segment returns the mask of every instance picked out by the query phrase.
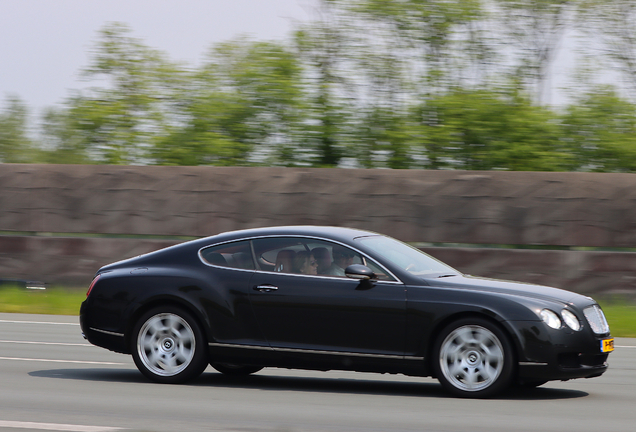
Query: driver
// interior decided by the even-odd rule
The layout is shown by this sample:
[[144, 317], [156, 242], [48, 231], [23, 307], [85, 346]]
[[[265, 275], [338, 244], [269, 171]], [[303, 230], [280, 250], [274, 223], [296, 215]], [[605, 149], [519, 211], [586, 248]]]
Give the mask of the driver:
[[345, 277], [345, 270], [349, 265], [353, 264], [353, 260], [356, 254], [352, 251], [346, 248], [339, 246], [333, 246], [332, 254], [333, 258], [333, 261], [329, 268], [326, 270], [325, 274], [329, 275]]

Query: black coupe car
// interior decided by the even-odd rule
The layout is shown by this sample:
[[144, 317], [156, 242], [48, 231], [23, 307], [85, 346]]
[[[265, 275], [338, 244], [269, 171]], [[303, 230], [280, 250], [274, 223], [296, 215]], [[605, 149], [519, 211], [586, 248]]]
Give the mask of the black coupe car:
[[596, 377], [606, 372], [608, 353], [614, 349], [609, 327], [600, 306], [589, 297], [549, 287], [466, 276], [412, 246], [380, 234], [348, 228], [299, 226], [265, 228], [230, 232], [185, 243], [109, 265], [98, 270], [79, 312], [82, 332], [91, 343], [121, 353], [132, 354], [135, 364], [146, 377], [161, 383], [181, 383], [199, 376], [209, 364], [224, 374], [246, 375], [267, 367], [325, 370], [334, 369], [436, 377], [449, 392], [464, 397], [488, 397], [513, 384], [536, 386], [548, 381]]

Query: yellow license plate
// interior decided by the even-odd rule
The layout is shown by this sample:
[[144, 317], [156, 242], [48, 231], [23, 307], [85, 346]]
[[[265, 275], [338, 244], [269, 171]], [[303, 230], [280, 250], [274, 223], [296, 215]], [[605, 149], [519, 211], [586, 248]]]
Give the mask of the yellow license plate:
[[601, 351], [601, 352], [605, 353], [614, 351], [614, 339], [606, 339], [600, 341]]

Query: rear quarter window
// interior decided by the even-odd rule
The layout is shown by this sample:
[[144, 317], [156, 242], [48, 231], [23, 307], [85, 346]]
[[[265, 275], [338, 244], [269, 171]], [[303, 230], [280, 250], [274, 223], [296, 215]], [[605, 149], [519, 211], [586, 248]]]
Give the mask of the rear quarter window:
[[214, 266], [241, 269], [254, 270], [255, 268], [253, 260], [249, 241], [241, 241], [237, 242], [214, 246], [201, 250], [200, 255], [201, 259], [207, 264]]

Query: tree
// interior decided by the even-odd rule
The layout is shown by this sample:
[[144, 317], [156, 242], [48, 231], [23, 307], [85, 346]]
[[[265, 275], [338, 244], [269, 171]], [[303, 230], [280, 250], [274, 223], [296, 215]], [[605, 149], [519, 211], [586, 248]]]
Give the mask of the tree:
[[81, 135], [75, 128], [76, 121], [68, 110], [55, 108], [48, 108], [42, 117], [41, 130], [41, 152], [38, 162], [44, 163], [63, 164], [85, 164], [96, 163], [89, 156], [87, 147], [88, 143], [82, 139]]
[[428, 158], [428, 167], [433, 169], [450, 168], [473, 170], [557, 171], [567, 170], [571, 163], [571, 159], [560, 139], [560, 130], [557, 120], [551, 111], [534, 105], [528, 100], [515, 91], [506, 93], [483, 90], [470, 91], [458, 90], [428, 101], [416, 109], [416, 115], [421, 119], [423, 139], [421, 143], [425, 149], [424, 155]]
[[534, 98], [537, 103], [541, 104], [549, 100], [546, 86], [549, 79], [549, 69], [561, 40], [570, 23], [570, 17], [575, 8], [577, 0], [496, 0], [496, 4], [500, 7], [502, 16], [499, 21], [507, 28], [506, 34], [513, 42], [512, 47], [516, 49], [517, 62], [514, 76], [520, 78]]
[[421, 79], [420, 84], [424, 87], [417, 93], [425, 95], [446, 91], [456, 85], [457, 71], [465, 66], [457, 61], [460, 57], [458, 48], [463, 44], [480, 53], [471, 60], [489, 54], [484, 44], [474, 39], [480, 35], [473, 24], [485, 16], [479, 0], [351, 0], [351, 11], [365, 20], [368, 28], [373, 29], [378, 27], [387, 30], [396, 37], [390, 41], [391, 49], [400, 55], [408, 57], [411, 63], [411, 72]]
[[12, 96], [6, 98], [6, 107], [0, 113], [0, 163], [27, 163], [33, 161], [34, 151], [34, 144], [28, 136], [28, 112], [24, 103], [18, 97]]
[[295, 49], [304, 71], [303, 78], [303, 85], [306, 90], [305, 135], [301, 139], [309, 157], [308, 161], [315, 165], [325, 167], [336, 167], [346, 155], [346, 149], [351, 147], [352, 133], [351, 124], [354, 107], [350, 104], [355, 100], [355, 86], [350, 74], [352, 47], [348, 27], [351, 22], [342, 9], [342, 0], [318, 0], [317, 6], [314, 10], [316, 20], [302, 26], [294, 34]]
[[291, 163], [295, 149], [297, 125], [302, 97], [300, 82], [300, 68], [294, 55], [280, 44], [239, 39], [217, 45], [213, 48], [204, 65], [190, 77], [189, 87], [180, 97], [179, 112], [183, 122], [158, 143], [153, 153], [157, 164], [199, 165], [234, 165]]
[[94, 50], [90, 66], [83, 72], [87, 79], [106, 79], [108, 86], [94, 88], [73, 97], [67, 102], [67, 125], [73, 132], [73, 140], [78, 142], [80, 147], [85, 148], [91, 158], [104, 163], [113, 164], [147, 163], [149, 151], [158, 139], [165, 134], [165, 129], [172, 119], [170, 115], [174, 89], [179, 88], [182, 72], [178, 67], [167, 60], [162, 53], [147, 47], [138, 40], [129, 36], [130, 30], [124, 25], [115, 23], [107, 26], [100, 32], [100, 38]]
[[575, 169], [585, 171], [612, 172], [636, 172], [636, 105], [620, 98], [612, 87], [600, 87], [580, 97], [576, 103], [569, 106], [562, 118], [565, 139], [576, 158]]
[[636, 3], [632, 0], [583, 0], [578, 9], [581, 20], [580, 28], [599, 45], [596, 52], [600, 51], [603, 55], [611, 61], [611, 65], [622, 73], [632, 90], [636, 92]]

